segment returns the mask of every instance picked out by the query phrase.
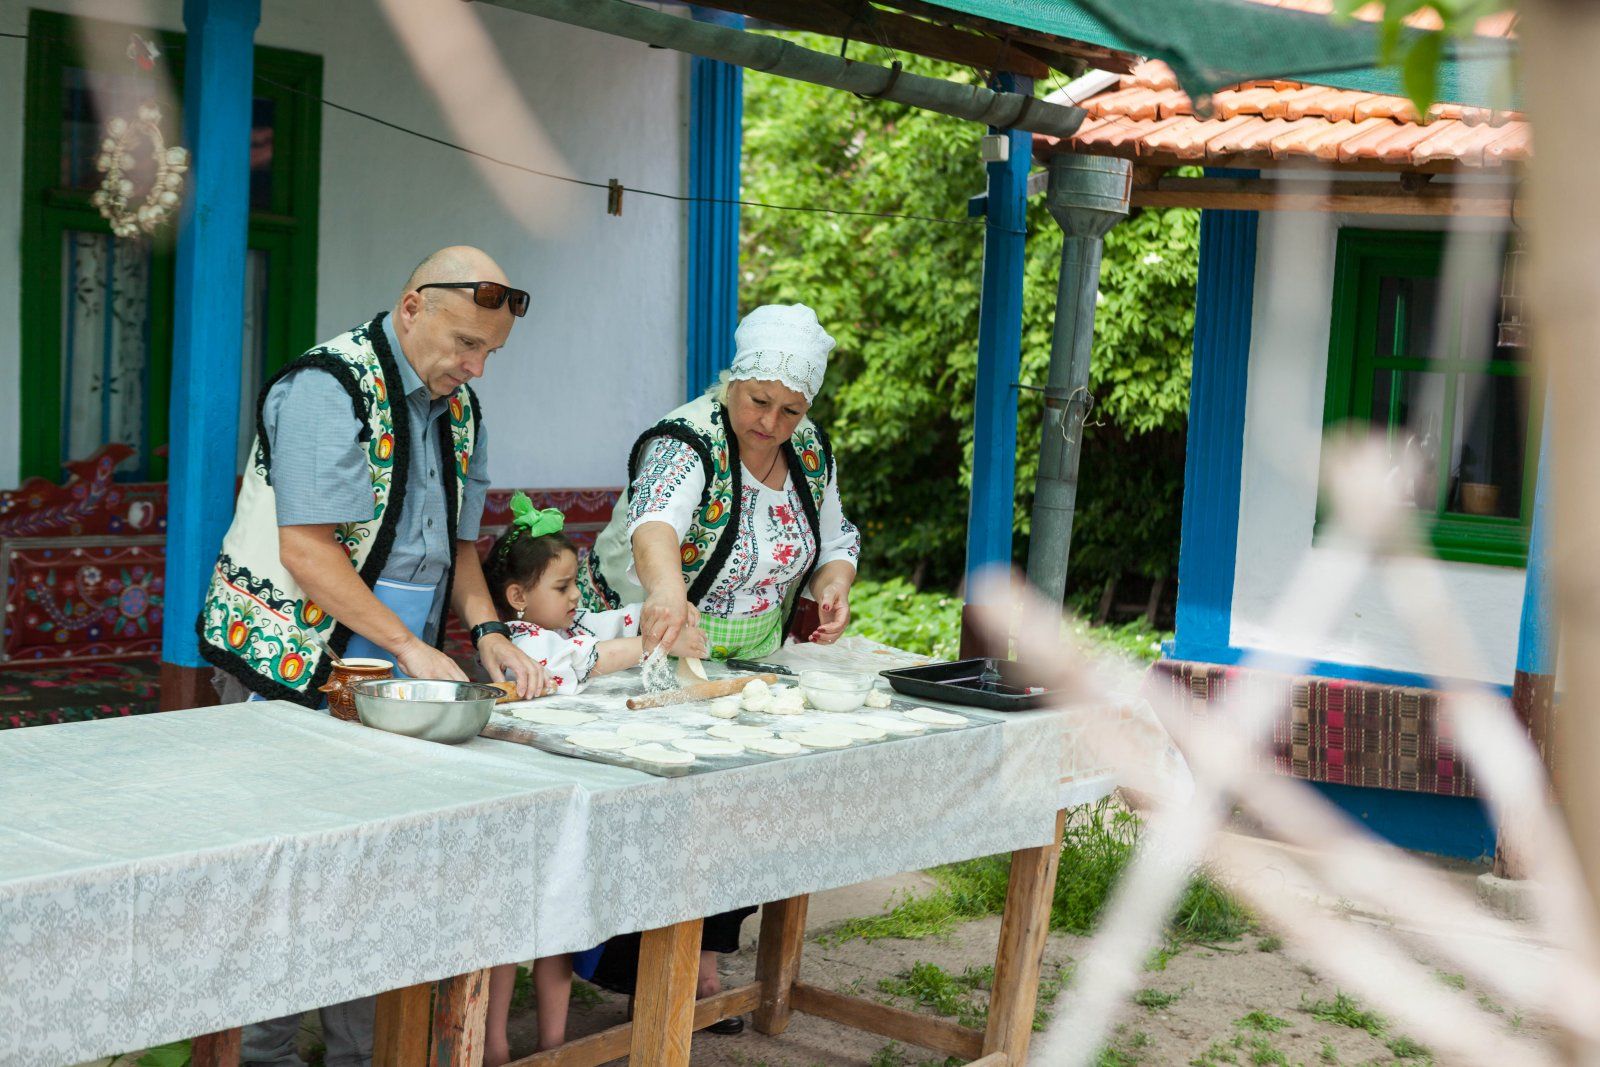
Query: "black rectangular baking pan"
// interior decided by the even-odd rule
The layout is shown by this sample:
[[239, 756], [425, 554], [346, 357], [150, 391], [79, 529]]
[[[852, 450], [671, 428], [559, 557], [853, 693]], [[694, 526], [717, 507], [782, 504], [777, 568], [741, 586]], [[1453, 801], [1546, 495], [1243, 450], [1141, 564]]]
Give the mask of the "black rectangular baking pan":
[[1050, 692], [1037, 686], [1038, 672], [1017, 661], [977, 658], [879, 672], [898, 693], [928, 700], [975, 707], [1002, 712], [1033, 709], [1048, 704], [1052, 698]]

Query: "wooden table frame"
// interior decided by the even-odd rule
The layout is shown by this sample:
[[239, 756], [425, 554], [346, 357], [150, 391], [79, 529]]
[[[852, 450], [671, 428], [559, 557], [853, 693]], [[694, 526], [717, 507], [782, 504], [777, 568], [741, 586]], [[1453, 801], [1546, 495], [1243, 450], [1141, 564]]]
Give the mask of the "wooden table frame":
[[[701, 919], [643, 932], [633, 1020], [517, 1061], [506, 1067], [593, 1067], [627, 1055], [630, 1067], [688, 1067], [693, 1033], [723, 1019], [750, 1012], [758, 1033], [780, 1035], [797, 1011], [971, 1061], [970, 1067], [1004, 1067], [1026, 1063], [1066, 817], [1059, 811], [1051, 844], [1013, 851], [986, 1028], [980, 1031], [946, 1020], [823, 989], [800, 980], [808, 895], [767, 903], [762, 910], [755, 982], [696, 1001]], [[378, 997], [372, 1067], [479, 1067], [482, 1057], [488, 983], [487, 970], [392, 991]], [[239, 1030], [196, 1038], [192, 1067], [238, 1067]]]

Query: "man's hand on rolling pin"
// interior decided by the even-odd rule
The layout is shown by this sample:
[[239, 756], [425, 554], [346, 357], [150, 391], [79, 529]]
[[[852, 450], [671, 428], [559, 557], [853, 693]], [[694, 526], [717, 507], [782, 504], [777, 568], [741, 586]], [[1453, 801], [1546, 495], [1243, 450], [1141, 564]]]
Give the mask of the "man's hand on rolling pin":
[[469, 680], [458, 664], [446, 654], [412, 635], [406, 644], [392, 650], [401, 671], [411, 678], [462, 681]]
[[829, 644], [838, 640], [848, 625], [850, 618], [849, 596], [851, 587], [849, 582], [833, 581], [822, 590], [819, 602], [820, 624], [811, 637], [812, 643]]
[[698, 625], [698, 612], [680, 592], [650, 594], [645, 602], [641, 615], [641, 634], [643, 647], [646, 653], [662, 645], [672, 649], [684, 628]]
[[519, 698], [528, 699], [553, 694], [556, 688], [546, 668], [532, 659], [502, 634], [485, 634], [478, 644], [478, 656], [493, 681], [515, 680]]

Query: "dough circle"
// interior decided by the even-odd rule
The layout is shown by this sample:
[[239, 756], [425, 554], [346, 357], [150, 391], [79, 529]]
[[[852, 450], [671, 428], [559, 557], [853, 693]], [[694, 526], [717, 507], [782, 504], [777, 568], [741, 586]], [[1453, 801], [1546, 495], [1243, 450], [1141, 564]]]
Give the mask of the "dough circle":
[[925, 733], [927, 728], [924, 724], [911, 721], [900, 715], [867, 715], [856, 717], [855, 722], [882, 730], [892, 735], [903, 736], [919, 735]]
[[619, 727], [618, 732], [623, 737], [645, 742], [658, 742], [671, 741], [685, 736], [685, 731], [678, 727], [654, 723], [629, 723]]
[[538, 707], [535, 702], [520, 702], [501, 706], [500, 710], [520, 719], [540, 725], [557, 726], [579, 726], [594, 721], [598, 716], [569, 709], [550, 707]]
[[818, 729], [814, 729], [783, 733], [781, 737], [809, 748], [824, 749], [836, 749], [848, 747], [855, 742], [851, 738], [841, 733]]
[[584, 732], [569, 733], [566, 738], [569, 743], [579, 747], [600, 751], [618, 751], [632, 746], [634, 742], [630, 739], [613, 732], [594, 731]]
[[666, 747], [659, 744], [650, 743], [624, 749], [622, 755], [636, 760], [661, 765], [686, 765], [695, 762], [695, 756], [690, 753]]
[[968, 720], [961, 716], [927, 707], [918, 707], [902, 713], [906, 718], [916, 722], [937, 726], [964, 726], [968, 724]]
[[706, 738], [685, 738], [672, 742], [672, 746], [680, 750], [699, 756], [732, 756], [741, 754], [745, 747], [737, 741]]
[[818, 729], [824, 732], [836, 733], [848, 738], [866, 741], [883, 739], [889, 731], [881, 727], [856, 721], [842, 720], [835, 722], [831, 722]]
[[794, 755], [803, 751], [803, 745], [789, 739], [769, 736], [770, 737], [745, 739], [743, 743], [748, 750], [769, 755], [780, 756]]
[[742, 741], [753, 738], [763, 738], [771, 736], [770, 732], [764, 728], [733, 723], [723, 723], [708, 728], [706, 733], [711, 737], [734, 741]]

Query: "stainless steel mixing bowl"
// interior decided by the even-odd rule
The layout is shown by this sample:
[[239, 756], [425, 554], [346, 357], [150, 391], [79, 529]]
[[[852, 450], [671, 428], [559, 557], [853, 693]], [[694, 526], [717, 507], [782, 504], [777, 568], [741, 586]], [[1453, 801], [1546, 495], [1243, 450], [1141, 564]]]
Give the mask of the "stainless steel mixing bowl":
[[476, 736], [487, 723], [496, 699], [504, 695], [501, 690], [479, 683], [415, 679], [383, 679], [363, 682], [353, 687], [354, 701], [359, 720], [370, 727], [431, 741], [450, 744], [462, 743]]

